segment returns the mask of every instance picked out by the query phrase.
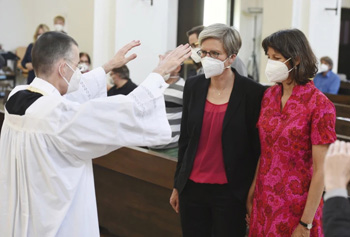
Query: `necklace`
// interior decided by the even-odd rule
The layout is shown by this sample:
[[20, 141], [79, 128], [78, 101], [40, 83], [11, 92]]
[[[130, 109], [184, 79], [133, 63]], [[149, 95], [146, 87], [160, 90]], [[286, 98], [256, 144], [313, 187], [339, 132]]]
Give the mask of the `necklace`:
[[218, 90], [214, 87], [213, 87], [216, 92], [217, 92], [218, 96], [220, 96], [222, 92], [227, 88], [225, 87], [220, 91]]

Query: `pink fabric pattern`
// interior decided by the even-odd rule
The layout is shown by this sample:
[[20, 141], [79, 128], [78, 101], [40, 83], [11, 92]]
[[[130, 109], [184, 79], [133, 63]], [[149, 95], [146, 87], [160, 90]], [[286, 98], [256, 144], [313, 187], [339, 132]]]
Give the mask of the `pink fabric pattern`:
[[[262, 104], [258, 125], [261, 144], [261, 153], [259, 170], [254, 194], [253, 207], [250, 222], [250, 231], [249, 236], [290, 236], [296, 228], [303, 213], [313, 172], [312, 167], [312, 145], [333, 143], [336, 139], [335, 126], [336, 115], [334, 106], [330, 100], [315, 87], [312, 81], [304, 85], [295, 85], [292, 94], [281, 112], [282, 85], [276, 85], [268, 89], [265, 93]], [[321, 201], [314, 218], [311, 236], [323, 236], [322, 223], [322, 213], [323, 201]]]

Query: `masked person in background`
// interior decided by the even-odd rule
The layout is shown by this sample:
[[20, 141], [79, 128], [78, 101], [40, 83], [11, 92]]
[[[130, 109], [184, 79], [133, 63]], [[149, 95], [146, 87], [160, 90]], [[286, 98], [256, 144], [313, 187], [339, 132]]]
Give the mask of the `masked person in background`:
[[[180, 77], [181, 65], [176, 68], [165, 77], [166, 81], [170, 86], [164, 91], [164, 95], [166, 108], [167, 117], [172, 130], [172, 137], [170, 143], [152, 147], [149, 147], [150, 149], [167, 155], [173, 157], [177, 158], [178, 154], [178, 142], [180, 134], [180, 128], [182, 115], [183, 103], [183, 92], [185, 81], [184, 79]], [[159, 55], [160, 60], [161, 60], [172, 51], [168, 51], [165, 55]]]
[[84, 73], [89, 72], [91, 65], [91, 60], [89, 54], [84, 52], [80, 52], [79, 55], [79, 59], [80, 59], [78, 67], [79, 67], [81, 72]]
[[5, 117], [1, 132], [0, 149], [0, 228], [2, 236], [73, 236], [100, 237], [99, 233], [92, 165], [92, 160], [124, 146], [150, 146], [170, 142], [171, 130], [166, 116], [163, 93], [168, 85], [164, 80], [163, 76], [172, 71], [191, 55], [189, 45], [180, 46], [160, 62], [150, 75], [129, 96], [119, 95], [106, 98], [106, 75], [112, 68], [119, 67], [136, 58], [135, 54], [125, 57], [132, 48], [140, 45], [140, 41], [133, 41], [119, 50], [113, 58], [101, 67], [82, 75], [77, 66], [79, 62], [79, 50], [76, 41], [67, 35], [56, 32], [47, 32], [38, 39], [32, 50], [33, 66], [37, 76], [30, 85], [18, 86], [13, 89], [5, 106]]
[[[192, 29], [187, 32], [186, 32], [188, 39], [188, 41], [192, 49], [192, 52], [191, 57], [195, 64], [197, 69], [197, 75], [202, 74], [203, 74], [203, 70], [200, 57], [198, 54], [198, 50], [200, 49], [199, 44], [198, 37], [201, 32], [205, 27], [200, 25], [200, 26], [193, 27]], [[236, 69], [237, 72], [241, 75], [245, 77], [247, 77], [247, 71], [246, 67], [241, 59], [236, 55], [236, 57], [231, 66]]]
[[326, 56], [320, 59], [321, 64], [319, 69], [320, 73], [317, 74], [313, 80], [315, 85], [318, 89], [324, 93], [335, 94], [337, 94], [339, 90], [340, 86], [340, 80], [339, 76], [332, 71], [333, 66], [333, 62], [331, 58]]
[[311, 80], [317, 71], [317, 62], [314, 54], [304, 34], [298, 29], [277, 31], [263, 40], [262, 45], [267, 56], [268, 60], [265, 71], [268, 81], [278, 83], [266, 90], [262, 103], [258, 126], [261, 145], [261, 154], [254, 181], [249, 192], [247, 203], [247, 221], [250, 222], [249, 236], [323, 236], [322, 225], [322, 210], [323, 204], [321, 199], [324, 188], [323, 165], [328, 146], [336, 140], [335, 125], [335, 109], [333, 103], [322, 93], [316, 88]]
[[33, 38], [33, 43], [30, 43], [27, 48], [24, 56], [21, 62], [22, 67], [28, 69], [27, 84], [29, 84], [33, 81], [35, 77], [35, 73], [33, 69], [31, 52], [32, 52], [33, 45], [40, 36], [44, 33], [50, 30], [48, 26], [44, 24], [40, 24], [36, 29]]
[[65, 22], [65, 18], [62, 16], [59, 15], [55, 17], [54, 20], [54, 29], [55, 31], [67, 34], [64, 30]]
[[260, 146], [257, 125], [261, 102], [265, 88], [261, 85], [237, 73], [231, 65], [235, 60], [241, 46], [241, 39], [238, 31], [224, 24], [214, 24], [205, 28], [199, 35], [199, 53], [203, 67], [204, 73], [186, 80], [183, 96], [183, 109], [179, 142], [179, 151], [173, 191], [170, 199], [170, 203], [175, 211], [180, 213], [183, 237], [204, 237], [218, 236], [222, 237], [245, 236], [246, 229], [245, 218], [245, 203], [249, 188], [253, 179], [256, 166], [260, 153]]

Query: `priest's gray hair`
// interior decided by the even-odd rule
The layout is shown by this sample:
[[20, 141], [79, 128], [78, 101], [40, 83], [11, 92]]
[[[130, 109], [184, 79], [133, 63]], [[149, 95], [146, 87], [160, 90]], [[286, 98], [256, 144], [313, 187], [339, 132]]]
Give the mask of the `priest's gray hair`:
[[206, 27], [204, 29], [199, 35], [199, 44], [201, 45], [205, 40], [210, 39], [216, 39], [222, 42], [224, 49], [228, 56], [235, 54], [237, 55], [242, 44], [241, 38], [239, 32], [235, 29], [224, 24], [222, 24], [216, 23], [218, 24], [213, 24]]
[[32, 50], [32, 62], [35, 74], [38, 75], [43, 75], [47, 76], [53, 73], [54, 65], [59, 59], [67, 59], [69, 60], [73, 58], [73, 54], [72, 47], [74, 45], [78, 46], [77, 42], [71, 37], [66, 34], [60, 32], [56, 32], [50, 31], [52, 32], [47, 32], [42, 35], [35, 43]]

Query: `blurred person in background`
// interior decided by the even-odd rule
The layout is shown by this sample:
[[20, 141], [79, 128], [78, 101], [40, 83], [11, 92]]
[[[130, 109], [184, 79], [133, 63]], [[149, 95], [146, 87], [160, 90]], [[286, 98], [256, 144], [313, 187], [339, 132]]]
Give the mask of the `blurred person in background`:
[[35, 31], [33, 38], [33, 42], [29, 44], [27, 48], [24, 56], [21, 62], [21, 65], [28, 70], [27, 83], [28, 84], [29, 84], [33, 81], [35, 77], [35, 73], [33, 69], [31, 52], [32, 52], [33, 45], [40, 36], [44, 33], [50, 30], [48, 26], [44, 24], [39, 24], [41, 25], [38, 25]]

